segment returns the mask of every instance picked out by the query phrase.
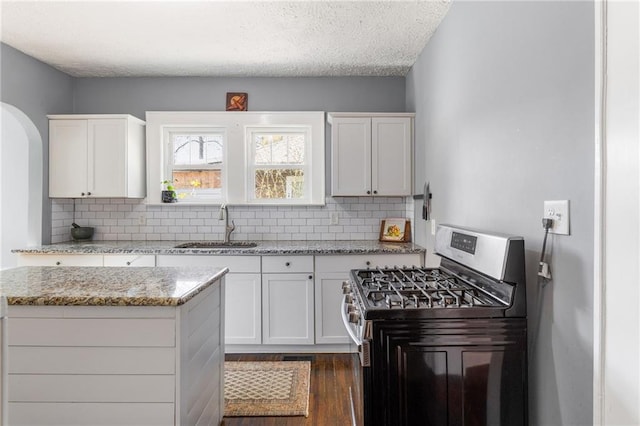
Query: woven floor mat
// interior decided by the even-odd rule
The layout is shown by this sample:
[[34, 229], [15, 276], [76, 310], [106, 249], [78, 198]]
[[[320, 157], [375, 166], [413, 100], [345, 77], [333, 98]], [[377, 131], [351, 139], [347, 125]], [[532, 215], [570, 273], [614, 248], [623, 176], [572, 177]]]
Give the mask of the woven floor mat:
[[263, 361], [257, 362], [225, 361], [225, 416], [231, 417], [246, 416], [308, 416], [310, 371], [310, 361]]

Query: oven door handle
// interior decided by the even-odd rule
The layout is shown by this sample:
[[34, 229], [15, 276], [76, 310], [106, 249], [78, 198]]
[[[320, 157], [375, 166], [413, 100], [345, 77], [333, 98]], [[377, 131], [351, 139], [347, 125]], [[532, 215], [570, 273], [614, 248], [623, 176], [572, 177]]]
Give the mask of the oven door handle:
[[347, 309], [346, 294], [342, 300], [341, 311], [343, 323], [350, 337], [354, 342], [358, 346], [362, 346], [363, 342], [362, 339], [358, 338], [356, 334], [350, 324], [348, 317]]

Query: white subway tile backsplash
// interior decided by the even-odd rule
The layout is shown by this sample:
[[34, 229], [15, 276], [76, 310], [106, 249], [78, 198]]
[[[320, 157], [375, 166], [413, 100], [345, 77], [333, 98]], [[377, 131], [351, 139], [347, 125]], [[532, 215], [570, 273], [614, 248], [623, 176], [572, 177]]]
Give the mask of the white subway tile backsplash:
[[[378, 239], [381, 219], [388, 217], [403, 217], [412, 218], [414, 202], [410, 197], [326, 197], [326, 206], [229, 206], [229, 218], [235, 222], [236, 228], [232, 235], [233, 240], [283, 241], [294, 240], [343, 240]], [[186, 205], [148, 206], [138, 199], [87, 199], [75, 199], [75, 221], [81, 225], [95, 227], [94, 240], [220, 240], [224, 238], [224, 222], [218, 219], [219, 206], [190, 206]], [[74, 200], [52, 199], [52, 243], [69, 241], [71, 224], [74, 220]], [[338, 212], [338, 224], [333, 226], [330, 222], [330, 212]], [[144, 218], [146, 224], [141, 226], [140, 217]]]

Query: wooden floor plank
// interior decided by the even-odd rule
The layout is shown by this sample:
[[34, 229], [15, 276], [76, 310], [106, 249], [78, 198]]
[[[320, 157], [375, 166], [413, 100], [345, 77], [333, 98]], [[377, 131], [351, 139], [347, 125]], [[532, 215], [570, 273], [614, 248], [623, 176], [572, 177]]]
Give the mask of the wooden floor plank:
[[[311, 359], [310, 390], [309, 401], [309, 417], [298, 416], [288, 417], [224, 417], [223, 426], [304, 426], [343, 425], [347, 426], [351, 424], [351, 412], [349, 394], [349, 389], [353, 384], [353, 369], [357, 360], [353, 354], [312, 354]], [[224, 358], [228, 361], [279, 361], [286, 358], [293, 359], [303, 355], [287, 354], [227, 354]]]

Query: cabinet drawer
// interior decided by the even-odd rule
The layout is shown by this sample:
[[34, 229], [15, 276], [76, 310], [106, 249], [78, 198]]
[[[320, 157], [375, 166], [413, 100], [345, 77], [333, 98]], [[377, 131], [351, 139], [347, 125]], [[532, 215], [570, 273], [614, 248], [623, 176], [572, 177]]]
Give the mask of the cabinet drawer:
[[155, 266], [155, 255], [104, 255], [104, 266], [107, 267], [141, 267], [145, 266], [147, 267], [151, 267]]
[[313, 256], [262, 256], [262, 273], [296, 273], [313, 272], [314, 268], [314, 261]]
[[419, 254], [373, 254], [371, 255], [353, 255], [335, 256], [331, 255], [323, 256], [316, 256], [316, 271], [339, 272], [347, 272], [353, 269], [363, 269], [375, 267], [394, 266], [414, 266], [423, 266], [423, 255]]
[[211, 266], [220, 268], [225, 267], [229, 268], [230, 273], [260, 273], [260, 256], [245, 256], [197, 255], [160, 255], [157, 259], [157, 266]]
[[68, 255], [46, 254], [23, 254], [18, 257], [18, 266], [103, 266], [103, 255]]

